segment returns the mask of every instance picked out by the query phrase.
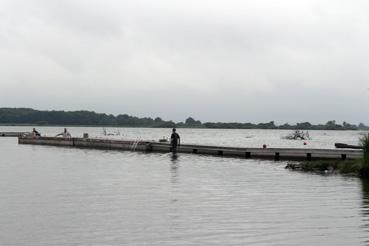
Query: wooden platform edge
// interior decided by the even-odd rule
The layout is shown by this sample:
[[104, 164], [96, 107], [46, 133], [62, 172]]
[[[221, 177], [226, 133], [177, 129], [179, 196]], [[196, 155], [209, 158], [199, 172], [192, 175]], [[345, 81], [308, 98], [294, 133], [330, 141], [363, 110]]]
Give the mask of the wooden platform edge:
[[[179, 153], [197, 154], [217, 156], [223, 156], [243, 158], [252, 158], [282, 160], [316, 160], [329, 159], [334, 160], [357, 159], [362, 158], [362, 150], [342, 149], [313, 149], [281, 148], [250, 148], [230, 147], [218, 146], [196, 145], [185, 145], [178, 146], [177, 151]], [[167, 143], [162, 143], [150, 141], [118, 140], [94, 138], [66, 138], [44, 137], [38, 137], [34, 138], [18, 136], [18, 144], [47, 145], [65, 147], [100, 149], [125, 150], [134, 151], [157, 152], [171, 152], [171, 146]]]

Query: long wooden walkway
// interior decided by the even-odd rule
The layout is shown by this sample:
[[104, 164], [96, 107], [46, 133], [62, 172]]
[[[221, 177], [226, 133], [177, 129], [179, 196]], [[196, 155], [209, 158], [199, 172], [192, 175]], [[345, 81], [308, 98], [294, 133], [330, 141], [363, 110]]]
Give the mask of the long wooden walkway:
[[[315, 149], [279, 148], [249, 148], [229, 147], [217, 146], [195, 145], [187, 145], [185, 144], [180, 146], [177, 150], [178, 153], [183, 153], [198, 154], [220, 156], [226, 156], [244, 158], [263, 158], [279, 160], [298, 160], [343, 159], [357, 159], [362, 157], [362, 150], [342, 149]], [[117, 140], [105, 139], [83, 138], [66, 138], [44, 137], [33, 138], [20, 136], [18, 139], [19, 144], [46, 145], [65, 147], [73, 147], [99, 149], [125, 150], [134, 151], [159, 152], [170, 152], [172, 147], [167, 143], [161, 143], [149, 141], [135, 141]]]

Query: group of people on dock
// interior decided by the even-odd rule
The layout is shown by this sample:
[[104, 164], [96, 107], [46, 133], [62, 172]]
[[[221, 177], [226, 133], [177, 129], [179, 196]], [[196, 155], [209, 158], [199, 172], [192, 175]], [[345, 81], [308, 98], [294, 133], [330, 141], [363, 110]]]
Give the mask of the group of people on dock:
[[[55, 137], [59, 137], [60, 136], [64, 138], [71, 138], [71, 134], [68, 132], [67, 128], [64, 128], [63, 132], [59, 133], [60, 134], [55, 135]], [[41, 136], [40, 132], [35, 129], [37, 128], [33, 128], [32, 133], [31, 131], [31, 136], [34, 137], [41, 137]]]
[[[171, 151], [172, 153], [176, 153], [177, 151], [177, 149], [180, 145], [180, 137], [178, 133], [176, 132], [176, 128], [173, 128], [172, 130], [171, 139], [170, 137]], [[71, 138], [71, 134], [68, 132], [67, 128], [64, 128], [64, 131], [56, 135], [55, 136], [55, 137], [59, 137], [60, 136], [64, 138]], [[36, 137], [41, 137], [41, 135], [34, 127], [31, 133], [31, 136]]]

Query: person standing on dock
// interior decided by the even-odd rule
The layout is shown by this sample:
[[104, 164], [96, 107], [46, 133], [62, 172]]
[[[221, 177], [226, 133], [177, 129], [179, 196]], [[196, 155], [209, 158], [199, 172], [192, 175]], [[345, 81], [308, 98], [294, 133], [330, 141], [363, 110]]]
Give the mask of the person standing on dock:
[[35, 137], [40, 137], [41, 135], [34, 127], [31, 134]]
[[65, 127], [63, 132], [56, 135], [55, 137], [62, 136], [64, 138], [70, 138], [71, 136], [71, 134], [67, 131], [67, 127], [66, 129]]
[[180, 137], [178, 133], [177, 133], [175, 128], [173, 128], [171, 136], [171, 149], [172, 153], [176, 153], [177, 149], [177, 148], [180, 144]]

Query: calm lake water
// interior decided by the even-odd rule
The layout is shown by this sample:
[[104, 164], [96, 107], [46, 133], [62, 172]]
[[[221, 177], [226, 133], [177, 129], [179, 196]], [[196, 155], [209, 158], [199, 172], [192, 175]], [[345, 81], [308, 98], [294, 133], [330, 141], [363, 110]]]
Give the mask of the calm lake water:
[[[143, 153], [79, 149], [44, 146], [18, 145], [16, 138], [0, 138], [0, 245], [336, 245], [369, 245], [369, 184], [357, 178], [336, 175], [326, 176], [293, 172], [285, 169], [286, 162], [264, 161], [180, 154], [175, 159], [171, 154]], [[259, 146], [264, 143], [272, 147], [303, 147], [302, 141], [290, 141], [280, 139], [290, 131], [178, 129], [184, 143], [219, 144], [231, 146]], [[332, 148], [334, 142], [357, 144], [360, 132], [312, 131], [308, 147]], [[146, 139], [157, 139], [169, 134], [171, 129], [130, 129], [120, 128], [122, 136], [113, 138]], [[87, 131], [91, 136], [102, 137], [102, 128], [69, 128], [74, 136], [80, 136]], [[60, 132], [63, 128], [40, 127], [41, 134], [54, 135]], [[0, 127], [0, 131], [28, 131], [31, 127]], [[106, 129], [112, 132], [117, 129]]]

